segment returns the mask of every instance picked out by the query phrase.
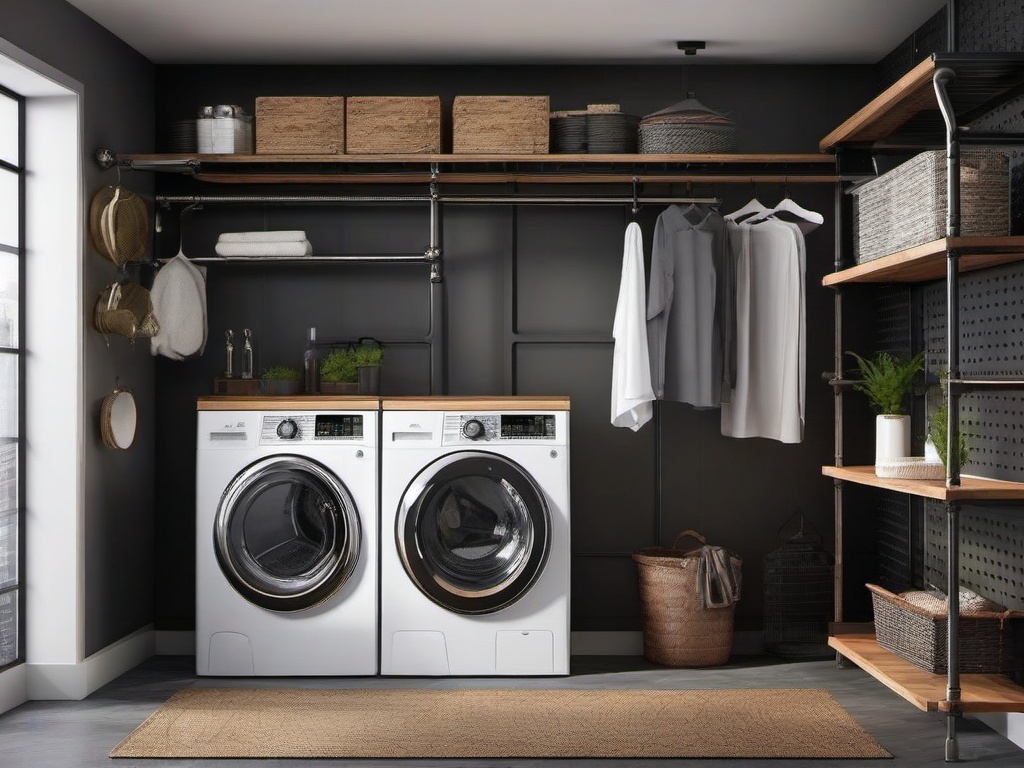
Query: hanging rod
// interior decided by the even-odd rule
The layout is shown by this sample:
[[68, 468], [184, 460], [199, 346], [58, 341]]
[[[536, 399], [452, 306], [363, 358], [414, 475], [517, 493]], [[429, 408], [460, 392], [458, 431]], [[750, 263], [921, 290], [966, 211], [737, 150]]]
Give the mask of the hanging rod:
[[[372, 202], [416, 203], [432, 201], [429, 196], [329, 195], [194, 195], [190, 196], [155, 196], [157, 204], [294, 204], [319, 203]], [[448, 204], [551, 204], [556, 205], [579, 204], [591, 205], [602, 204], [627, 205], [634, 203], [646, 204], [697, 203], [715, 205], [721, 202], [717, 197], [695, 196], [634, 197], [580, 196], [567, 197], [555, 196], [523, 196], [509, 195], [461, 196], [439, 196], [436, 201]]]
[[[418, 263], [431, 263], [437, 259], [425, 254], [348, 254], [340, 255], [286, 256], [237, 256], [225, 257], [219, 256], [187, 257], [191, 263], [206, 264], [243, 263], [301, 263], [305, 264], [344, 263], [366, 264], [381, 263], [405, 263], [409, 264]], [[170, 258], [162, 258], [155, 260], [161, 264], [168, 262]]]

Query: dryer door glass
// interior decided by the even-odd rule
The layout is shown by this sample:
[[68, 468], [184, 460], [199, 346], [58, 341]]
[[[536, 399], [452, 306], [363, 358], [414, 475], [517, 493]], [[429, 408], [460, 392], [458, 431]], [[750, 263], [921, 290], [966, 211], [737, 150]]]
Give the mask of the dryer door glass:
[[524, 469], [507, 458], [488, 453], [467, 451], [451, 454], [430, 465], [410, 484], [399, 511], [396, 535], [405, 570], [423, 593], [439, 604], [455, 612], [473, 614], [494, 612], [515, 602], [534, 584], [546, 561], [550, 537], [550, 515], [542, 493]]
[[256, 462], [237, 475], [223, 494], [215, 519], [214, 544], [220, 566], [233, 587], [250, 602], [271, 610], [290, 611], [308, 609], [328, 598], [345, 584], [358, 561], [360, 538], [358, 513], [349, 493], [337, 477], [317, 462], [297, 456], [278, 456]]

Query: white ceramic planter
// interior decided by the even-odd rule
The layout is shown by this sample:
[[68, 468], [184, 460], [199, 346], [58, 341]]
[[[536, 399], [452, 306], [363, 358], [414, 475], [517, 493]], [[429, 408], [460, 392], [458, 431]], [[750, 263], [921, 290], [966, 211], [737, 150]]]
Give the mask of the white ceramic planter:
[[875, 465], [881, 463], [886, 459], [907, 457], [910, 453], [910, 415], [882, 414], [876, 416], [876, 442]]

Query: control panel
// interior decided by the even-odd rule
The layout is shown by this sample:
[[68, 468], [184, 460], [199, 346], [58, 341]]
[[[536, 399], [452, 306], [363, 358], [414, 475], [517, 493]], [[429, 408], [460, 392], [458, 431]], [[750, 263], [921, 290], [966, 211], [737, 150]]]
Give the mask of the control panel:
[[281, 414], [265, 414], [263, 418], [260, 439], [261, 444], [304, 442], [327, 442], [351, 440], [362, 440], [364, 433], [363, 416], [358, 414], [340, 414], [336, 413], [322, 414], [303, 413], [297, 414], [279, 413]]
[[444, 444], [500, 442], [526, 440], [553, 440], [557, 438], [555, 416], [551, 414], [508, 414], [476, 413], [470, 414], [446, 413], [444, 419], [444, 429], [443, 440]]

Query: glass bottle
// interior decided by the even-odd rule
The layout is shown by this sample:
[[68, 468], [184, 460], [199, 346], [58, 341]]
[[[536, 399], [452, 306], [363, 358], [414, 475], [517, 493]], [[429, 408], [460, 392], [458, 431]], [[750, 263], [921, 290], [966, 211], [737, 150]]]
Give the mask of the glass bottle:
[[245, 337], [242, 355], [242, 366], [241, 377], [244, 379], [253, 379], [254, 366], [252, 340], [252, 332], [247, 327], [244, 331], [244, 337]]
[[224, 374], [225, 378], [234, 378], [234, 347], [233, 342], [234, 334], [233, 330], [229, 329], [226, 331], [225, 354], [225, 369]]
[[320, 389], [319, 384], [319, 361], [316, 350], [316, 327], [309, 327], [307, 343], [303, 358], [304, 382], [304, 386], [306, 394], [314, 394], [319, 393]]

